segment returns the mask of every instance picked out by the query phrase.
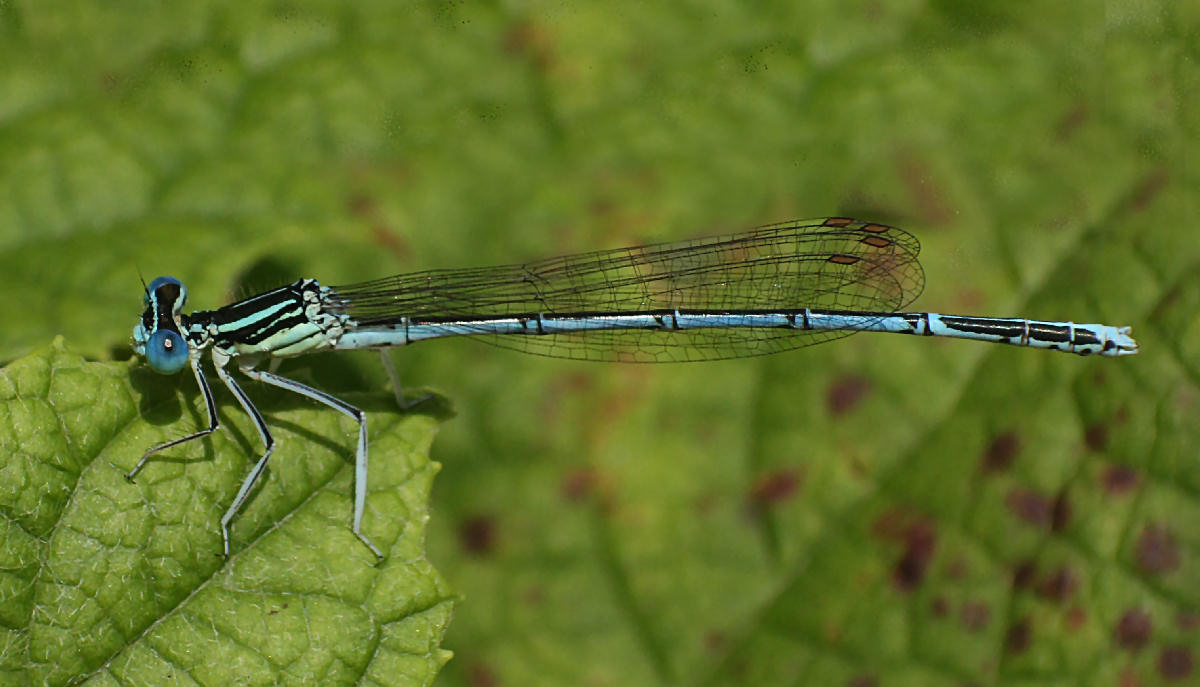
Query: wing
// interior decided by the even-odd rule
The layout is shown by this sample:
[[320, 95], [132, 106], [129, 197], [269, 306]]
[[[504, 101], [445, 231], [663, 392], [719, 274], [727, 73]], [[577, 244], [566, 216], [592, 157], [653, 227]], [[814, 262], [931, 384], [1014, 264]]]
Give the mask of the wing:
[[[425, 271], [332, 288], [344, 303], [344, 311], [361, 326], [396, 323], [403, 318], [458, 318], [576, 313], [598, 314], [647, 310], [829, 309], [891, 313], [911, 303], [922, 291], [925, 277], [917, 259], [920, 244], [909, 232], [893, 227], [843, 217], [774, 224], [742, 233], [563, 256], [530, 263], [481, 268]], [[541, 355], [586, 360], [657, 362], [720, 359], [768, 354], [847, 336], [853, 331], [810, 331], [781, 328], [728, 328], [673, 331], [630, 329], [532, 335], [497, 335], [482, 331], [476, 338], [498, 346]]]

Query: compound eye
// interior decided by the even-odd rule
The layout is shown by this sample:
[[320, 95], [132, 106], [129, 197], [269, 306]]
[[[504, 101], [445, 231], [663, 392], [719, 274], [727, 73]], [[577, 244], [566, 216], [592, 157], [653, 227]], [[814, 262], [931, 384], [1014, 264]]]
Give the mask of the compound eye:
[[145, 355], [152, 369], [161, 374], [172, 374], [178, 372], [188, 361], [188, 347], [186, 342], [180, 334], [174, 331], [163, 329], [159, 329], [150, 336], [145, 346]]

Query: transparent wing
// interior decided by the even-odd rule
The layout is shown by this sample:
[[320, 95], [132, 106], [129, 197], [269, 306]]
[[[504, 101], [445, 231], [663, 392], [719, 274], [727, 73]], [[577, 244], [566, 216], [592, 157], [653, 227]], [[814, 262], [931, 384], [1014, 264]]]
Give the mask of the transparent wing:
[[[920, 294], [925, 280], [918, 261], [919, 241], [909, 233], [894, 227], [842, 217], [773, 224], [743, 233], [564, 256], [529, 263], [471, 269], [433, 270], [333, 288], [345, 311], [360, 327], [428, 319], [619, 313], [660, 310], [828, 309], [890, 313], [905, 307]], [[490, 344], [534, 354], [584, 360], [656, 362], [723, 359], [767, 354], [848, 336], [853, 331], [808, 331], [785, 328], [727, 328], [672, 331], [632, 329], [529, 335], [498, 335], [481, 329], [478, 338]]]

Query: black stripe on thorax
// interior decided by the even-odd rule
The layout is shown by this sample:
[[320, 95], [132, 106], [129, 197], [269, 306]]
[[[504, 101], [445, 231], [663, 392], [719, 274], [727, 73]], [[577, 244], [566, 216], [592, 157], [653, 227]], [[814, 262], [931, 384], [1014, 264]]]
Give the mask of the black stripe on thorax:
[[305, 281], [300, 281], [212, 311], [201, 311], [190, 316], [189, 321], [210, 330], [215, 327], [214, 341], [219, 345], [244, 344], [256, 344], [282, 331], [306, 322], [308, 318], [305, 313], [304, 292]]
[[225, 326], [244, 319], [252, 317], [259, 312], [271, 309], [280, 304], [290, 302], [300, 307], [302, 303], [302, 282], [296, 282], [289, 285], [281, 287], [223, 307], [211, 312], [214, 317], [213, 321], [219, 326]]

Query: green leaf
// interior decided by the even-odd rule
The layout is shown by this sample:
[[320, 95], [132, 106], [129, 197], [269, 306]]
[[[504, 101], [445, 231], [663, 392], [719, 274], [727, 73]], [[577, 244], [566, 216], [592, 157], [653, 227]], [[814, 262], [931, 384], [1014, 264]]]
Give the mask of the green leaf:
[[368, 410], [372, 462], [364, 530], [388, 555], [382, 565], [350, 532], [353, 426], [304, 402], [281, 407], [274, 395], [259, 394], [278, 445], [263, 483], [233, 526], [233, 553], [227, 562], [220, 557], [219, 519], [261, 447], [248, 423], [222, 415], [223, 429], [209, 438], [164, 451], [132, 485], [122, 476], [150, 445], [196, 430], [204, 410], [194, 390], [181, 397], [172, 384], [128, 363], [87, 363], [59, 341], [8, 365], [0, 373], [0, 449], [6, 457], [0, 476], [0, 505], [6, 530], [0, 591], [4, 628], [0, 670], [5, 685], [219, 684], [429, 684], [450, 654], [438, 647], [453, 610], [452, 594], [423, 555], [428, 494], [437, 466], [426, 457], [438, 421], [431, 416], [390, 412], [384, 396], [354, 396], [353, 401]]

